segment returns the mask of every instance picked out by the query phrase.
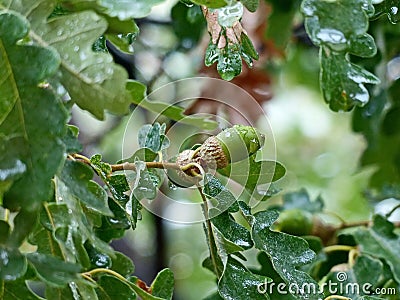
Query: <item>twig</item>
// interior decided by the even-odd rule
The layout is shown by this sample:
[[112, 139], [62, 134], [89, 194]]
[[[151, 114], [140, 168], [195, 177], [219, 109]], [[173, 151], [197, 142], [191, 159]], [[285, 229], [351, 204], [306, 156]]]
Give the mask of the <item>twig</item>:
[[214, 268], [215, 274], [216, 274], [218, 279], [222, 276], [222, 272], [219, 267], [222, 263], [221, 259], [218, 254], [218, 251], [215, 240], [211, 222], [209, 218], [208, 211], [207, 199], [206, 198], [202, 191], [201, 187], [197, 186], [199, 192], [203, 201], [203, 212], [206, 219], [205, 223], [207, 239], [209, 244], [210, 256]]

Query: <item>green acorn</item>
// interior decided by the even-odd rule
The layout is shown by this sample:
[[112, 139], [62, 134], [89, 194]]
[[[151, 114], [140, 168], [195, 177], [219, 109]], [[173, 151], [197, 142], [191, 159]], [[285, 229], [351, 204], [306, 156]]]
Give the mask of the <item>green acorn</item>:
[[186, 185], [195, 183], [199, 181], [201, 177], [196, 176], [202, 174], [198, 167], [194, 166], [187, 168], [184, 167], [191, 163], [195, 163], [206, 171], [218, 169], [226, 167], [228, 164], [246, 159], [260, 149], [263, 145], [265, 141], [265, 136], [257, 131], [256, 129], [250, 126], [238, 125], [234, 125], [234, 126], [226, 129], [219, 133], [218, 135], [209, 137], [200, 147], [195, 150], [184, 150], [176, 157], [176, 162], [180, 167], [185, 169], [178, 172], [179, 177], [185, 181], [185, 184], [179, 184], [182, 185]]
[[195, 158], [200, 158], [201, 162], [201, 166], [205, 164], [207, 168], [220, 169], [226, 167], [228, 164], [240, 161], [247, 158], [261, 148], [264, 144], [265, 140], [265, 136], [257, 131], [256, 129], [250, 126], [238, 125], [234, 125], [234, 126], [226, 129], [219, 133], [218, 135], [209, 137], [196, 151]]

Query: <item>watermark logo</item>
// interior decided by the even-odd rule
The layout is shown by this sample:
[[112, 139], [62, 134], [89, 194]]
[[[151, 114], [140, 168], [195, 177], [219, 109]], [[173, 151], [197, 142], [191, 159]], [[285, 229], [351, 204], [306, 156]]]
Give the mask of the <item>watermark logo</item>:
[[301, 284], [292, 282], [288, 284], [283, 282], [279, 283], [266, 280], [257, 286], [258, 293], [263, 294], [277, 294], [284, 295], [288, 294], [299, 295], [316, 295], [320, 294], [341, 295], [396, 295], [398, 291], [395, 287], [373, 288], [373, 283], [362, 283], [350, 282], [346, 272], [337, 272], [335, 278], [337, 280], [328, 280], [320, 284], [310, 282]]

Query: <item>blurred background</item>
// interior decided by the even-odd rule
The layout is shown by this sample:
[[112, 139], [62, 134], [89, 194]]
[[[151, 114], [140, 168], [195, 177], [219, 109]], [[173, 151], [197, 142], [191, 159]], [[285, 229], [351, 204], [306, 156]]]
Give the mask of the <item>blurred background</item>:
[[[332, 113], [322, 99], [318, 84], [319, 69], [318, 51], [307, 39], [299, 12], [299, 1], [281, 1], [281, 5], [275, 4], [280, 15], [270, 15], [270, 7], [264, 5], [254, 14], [248, 14], [243, 17], [243, 25], [252, 39], [260, 55], [260, 59], [251, 71], [246, 67], [242, 75], [232, 81], [252, 95], [265, 111], [268, 121], [260, 117], [260, 111], [248, 111], [259, 130], [267, 132], [272, 130], [276, 148], [276, 159], [287, 168], [286, 176], [276, 183], [275, 187], [281, 190], [262, 206], [279, 201], [283, 194], [305, 187], [313, 199], [320, 195], [324, 200], [327, 212], [339, 215], [348, 222], [369, 219], [372, 209], [364, 194], [373, 169], [359, 167], [359, 159], [366, 145], [362, 136], [353, 132], [351, 126], [351, 113]], [[169, 1], [155, 7], [149, 17], [136, 20], [141, 31], [131, 46], [132, 54], [125, 54], [122, 63], [128, 68], [131, 77], [148, 85], [148, 94], [169, 82], [198, 75], [216, 77], [215, 65], [208, 68], [204, 67], [204, 52], [209, 38], [201, 11], [196, 7], [189, 7], [177, 1]], [[114, 247], [132, 258], [136, 266], [135, 274], [149, 284], [160, 269], [168, 267], [174, 271], [176, 281], [175, 299], [198, 300], [211, 293], [215, 287], [214, 276], [200, 265], [208, 251], [201, 223], [193, 224], [181, 224], [164, 220], [143, 209], [143, 217], [136, 230], [128, 232], [125, 238], [113, 242]], [[138, 128], [155, 120], [153, 114], [137, 107], [134, 122], [128, 116], [120, 118], [110, 115], [101, 123], [75, 106], [72, 121], [81, 128], [79, 137], [87, 156], [101, 152], [104, 160], [113, 163], [128, 155], [138, 148], [137, 139]], [[165, 186], [164, 192], [182, 200], [199, 197], [191, 191]], [[201, 113], [205, 108], [210, 109], [210, 104], [199, 99], [191, 101], [186, 108], [188, 113]], [[276, 26], [282, 21], [281, 35], [272, 46], [269, 39], [277, 34], [265, 25], [268, 17]], [[171, 92], [161, 101], [171, 101], [175, 93]], [[225, 111], [226, 118], [235, 118]], [[221, 113], [216, 106], [214, 113]], [[186, 213], [179, 210], [171, 213]]]

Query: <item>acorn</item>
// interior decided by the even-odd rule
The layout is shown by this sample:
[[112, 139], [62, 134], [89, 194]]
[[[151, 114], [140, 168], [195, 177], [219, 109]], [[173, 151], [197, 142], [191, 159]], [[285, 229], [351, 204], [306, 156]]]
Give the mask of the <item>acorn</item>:
[[[201, 172], [200, 167], [207, 172], [211, 170], [220, 169], [225, 167], [231, 163], [243, 160], [253, 154], [261, 148], [265, 141], [265, 136], [257, 131], [256, 129], [250, 126], [239, 125], [235, 125], [224, 130], [215, 136], [210, 136], [200, 147], [195, 150], [184, 150], [176, 157], [176, 163], [183, 169], [177, 173], [184, 182], [180, 182], [179, 185], [186, 186], [196, 183], [201, 180]], [[190, 167], [189, 164], [195, 164]]]
[[250, 126], [238, 125], [233, 125], [235, 126], [226, 129], [219, 133], [218, 135], [209, 137], [196, 151], [195, 157], [200, 157], [200, 164], [204, 167], [214, 169], [219, 169], [224, 168], [231, 163], [237, 162], [249, 157], [261, 148], [264, 144], [265, 140], [265, 136], [257, 131], [256, 129]]

